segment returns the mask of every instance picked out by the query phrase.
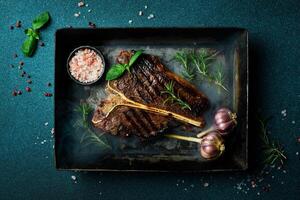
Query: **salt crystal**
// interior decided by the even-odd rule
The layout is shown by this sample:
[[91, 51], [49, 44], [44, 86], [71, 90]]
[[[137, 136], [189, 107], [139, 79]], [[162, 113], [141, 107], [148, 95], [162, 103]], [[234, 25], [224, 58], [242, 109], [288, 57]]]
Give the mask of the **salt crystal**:
[[194, 184], [192, 184], [189, 186], [193, 188], [194, 186]]
[[260, 192], [257, 192], [258, 197], [260, 194]]
[[86, 4], [85, 3], [81, 1], [81, 2], [78, 3], [78, 7], [82, 7]]
[[79, 17], [81, 15], [79, 13], [75, 13], [74, 15], [75, 17]]
[[47, 122], [46, 121], [44, 125], [47, 126], [48, 126], [49, 123]]
[[292, 124], [295, 124], [295, 121], [293, 119]]
[[132, 24], [133, 20], [129, 20], [128, 23], [131, 24]]
[[146, 5], [143, 7], [146, 9], [149, 7]]
[[54, 134], [55, 132], [54, 128], [51, 129], [51, 134]]
[[154, 16], [155, 15], [151, 14], [147, 17], [149, 20], [154, 18]]
[[91, 10], [91, 9], [89, 9], [88, 11], [90, 14]]
[[203, 184], [204, 187], [208, 187], [209, 186], [209, 182], [208, 184], [207, 182]]
[[296, 152], [297, 157], [299, 154], [299, 152]]
[[187, 188], [184, 188], [185, 191], [187, 191]]
[[283, 170], [283, 173], [287, 173], [287, 171], [285, 170]]
[[75, 181], [77, 179], [76, 176], [72, 175], [71, 178], [71, 179]]
[[139, 11], [138, 15], [141, 16], [143, 15], [143, 12], [141, 11]]
[[88, 5], [90, 4], [86, 4], [86, 7], [90, 6]]

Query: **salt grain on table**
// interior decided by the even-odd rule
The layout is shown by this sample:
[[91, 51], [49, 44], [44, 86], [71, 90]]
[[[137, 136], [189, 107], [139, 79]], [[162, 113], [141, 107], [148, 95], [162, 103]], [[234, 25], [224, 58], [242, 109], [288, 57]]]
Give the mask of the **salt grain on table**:
[[138, 15], [141, 16], [143, 15], [143, 12], [141, 11], [139, 11]]
[[209, 182], [208, 184], [207, 182], [203, 184], [204, 187], [208, 187], [209, 186]]
[[133, 20], [129, 20], [128, 23], [131, 24], [132, 24]]
[[76, 176], [72, 175], [71, 178], [71, 179], [75, 181], [77, 179]]
[[155, 15], [151, 14], [147, 17], [149, 20], [154, 18], [154, 16]]
[[81, 1], [81, 2], [78, 3], [78, 7], [82, 7], [86, 4], [85, 3]]
[[48, 122], [44, 122], [46, 123], [43, 125], [48, 126]]

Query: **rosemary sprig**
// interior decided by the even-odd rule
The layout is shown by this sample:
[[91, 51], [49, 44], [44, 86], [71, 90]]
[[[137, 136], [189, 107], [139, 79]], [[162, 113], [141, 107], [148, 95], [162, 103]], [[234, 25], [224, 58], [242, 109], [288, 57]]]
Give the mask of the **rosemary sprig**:
[[190, 57], [188, 52], [177, 52], [174, 57], [175, 60], [182, 64], [183, 68], [183, 70], [182, 75], [186, 78], [191, 81], [195, 78], [194, 67], [189, 64]]
[[222, 88], [226, 91], [228, 91], [228, 90], [224, 85], [224, 76], [222, 70], [222, 66], [220, 62], [219, 65], [219, 66], [216, 72], [212, 74], [209, 72], [209, 68], [211, 64], [216, 58], [216, 57], [218, 54], [218, 52], [212, 52], [207, 49], [203, 48], [202, 48], [197, 52], [192, 53], [191, 52], [190, 57], [193, 63], [196, 67], [198, 71], [198, 73], [204, 77], [209, 81]]
[[111, 149], [110, 145], [101, 138], [100, 139], [101, 135], [96, 135], [94, 131], [91, 130], [88, 124], [87, 118], [90, 112], [93, 110], [91, 106], [88, 104], [84, 102], [81, 102], [75, 109], [75, 111], [81, 114], [81, 122], [80, 120], [75, 123], [74, 125], [77, 127], [82, 127], [83, 124], [83, 126], [82, 135], [80, 141], [81, 147], [83, 148], [92, 144], [98, 145], [99, 147], [107, 149]]
[[165, 90], [160, 93], [164, 94], [168, 94], [170, 96], [162, 103], [164, 104], [170, 101], [171, 103], [175, 103], [180, 105], [182, 109], [187, 109], [191, 110], [191, 109], [190, 105], [181, 99], [180, 100], [179, 93], [176, 97], [174, 90], [174, 83], [175, 82], [171, 81], [165, 85]]
[[87, 117], [92, 110], [93, 110], [91, 106], [89, 104], [82, 102], [81, 101], [80, 105], [78, 105], [75, 109], [75, 111], [80, 113], [82, 116], [82, 122], [85, 127], [87, 127], [88, 126]]
[[264, 119], [260, 117], [258, 118], [260, 127], [259, 132], [259, 136], [261, 140], [262, 144], [263, 164], [268, 165], [272, 165], [276, 163], [277, 162], [281, 162], [279, 163], [283, 164], [283, 161], [287, 159], [285, 155], [284, 154], [283, 148], [279, 143], [278, 141], [275, 141], [270, 138], [269, 139], [269, 135], [267, 131], [267, 125], [270, 119], [271, 118], [266, 118]]

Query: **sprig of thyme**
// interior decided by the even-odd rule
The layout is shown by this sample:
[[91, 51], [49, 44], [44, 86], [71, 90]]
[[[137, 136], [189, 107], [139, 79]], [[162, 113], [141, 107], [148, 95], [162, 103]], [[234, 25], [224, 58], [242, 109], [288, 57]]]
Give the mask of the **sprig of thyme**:
[[174, 88], [174, 83], [175, 82], [171, 81], [165, 85], [165, 90], [160, 93], [164, 94], [168, 94], [169, 95], [168, 98], [162, 103], [164, 104], [170, 101], [171, 103], [175, 103], [181, 106], [182, 109], [187, 109], [191, 110], [191, 109], [190, 105], [181, 99], [180, 100], [179, 94], [177, 95], [175, 95]]
[[281, 162], [279, 163], [283, 164], [283, 161], [287, 159], [285, 155], [284, 154], [283, 148], [279, 143], [278, 141], [275, 141], [270, 138], [269, 135], [267, 131], [267, 126], [270, 119], [271, 118], [266, 118], [258, 117], [258, 119], [260, 127], [259, 132], [259, 136], [261, 140], [262, 144], [262, 148], [263, 160], [262, 159], [263, 164], [268, 165], [272, 165], [276, 163], [277, 162]]
[[195, 74], [194, 71], [195, 73], [194, 67], [189, 64], [190, 57], [188, 52], [177, 52], [174, 57], [175, 60], [182, 64], [183, 68], [183, 70], [182, 75], [186, 78], [191, 81], [195, 78]]
[[216, 58], [216, 57], [218, 54], [218, 52], [214, 51], [209, 51], [209, 50], [205, 48], [201, 48], [198, 52], [194, 52], [190, 54], [190, 57], [193, 64], [195, 65], [198, 72], [198, 73], [204, 77], [209, 81], [222, 88], [226, 91], [228, 91], [228, 90], [224, 85], [224, 77], [221, 63], [218, 64], [218, 68], [216, 72], [215, 73], [211, 73], [209, 72], [209, 68], [211, 64]]

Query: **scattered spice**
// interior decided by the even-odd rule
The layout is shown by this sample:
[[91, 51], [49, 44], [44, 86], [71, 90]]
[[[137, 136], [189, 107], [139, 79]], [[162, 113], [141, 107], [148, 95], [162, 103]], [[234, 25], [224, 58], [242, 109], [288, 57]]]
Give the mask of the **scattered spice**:
[[81, 1], [78, 3], [78, 7], [82, 7], [86, 4], [82, 1]]
[[14, 57], [15, 58], [19, 57], [18, 56], [15, 52]]
[[11, 66], [9, 67], [14, 68], [14, 65], [12, 64], [9, 65]]
[[20, 61], [19, 64], [19, 66], [24, 66], [24, 62], [22, 61]]
[[74, 14], [75, 17], [79, 17], [80, 16], [80, 12]]
[[17, 91], [15, 89], [12, 93], [13, 96], [17, 96]]
[[21, 27], [21, 22], [22, 21], [18, 20], [15, 25], [18, 29], [19, 28]]
[[51, 83], [49, 81], [47, 84], [48, 87], [51, 87]]
[[90, 28], [96, 28], [96, 24], [91, 22], [89, 22], [88, 25]]
[[45, 91], [44, 96], [49, 97], [53, 96], [52, 95], [51, 93], [46, 92]]
[[40, 41], [39, 44], [42, 48], [43, 47], [45, 46], [45, 43], [42, 41]]
[[300, 138], [299, 136], [297, 140], [298, 142], [299, 144], [300, 142]]
[[27, 78], [31, 78], [31, 77], [28, 73]]
[[155, 16], [152, 14], [151, 14], [147, 17], [149, 20], [154, 18]]
[[22, 91], [20, 89], [17, 93], [18, 95], [22, 95]]
[[29, 78], [26, 82], [29, 84], [32, 84], [32, 80], [30, 79]]
[[9, 27], [11, 31], [12, 30], [14, 29], [14, 26], [11, 26]]
[[31, 92], [31, 88], [27, 86], [26, 88], [25, 88], [27, 92]]

